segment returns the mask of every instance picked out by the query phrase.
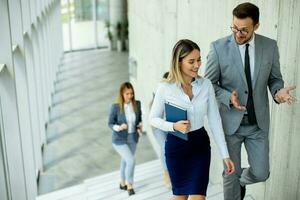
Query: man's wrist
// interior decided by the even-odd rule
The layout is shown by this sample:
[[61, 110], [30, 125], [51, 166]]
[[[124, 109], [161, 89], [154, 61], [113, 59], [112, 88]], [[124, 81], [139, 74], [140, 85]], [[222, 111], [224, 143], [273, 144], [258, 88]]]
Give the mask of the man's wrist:
[[277, 97], [276, 96], [277, 92], [281, 89], [277, 89], [274, 93], [273, 98], [276, 104], [280, 104], [280, 102], [276, 99]]

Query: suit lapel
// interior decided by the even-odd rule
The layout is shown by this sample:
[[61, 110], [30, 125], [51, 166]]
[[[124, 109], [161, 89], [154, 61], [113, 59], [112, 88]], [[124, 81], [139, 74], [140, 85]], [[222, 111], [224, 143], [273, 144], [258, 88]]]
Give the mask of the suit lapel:
[[244, 68], [240, 53], [237, 43], [236, 43], [233, 34], [230, 38], [230, 52], [232, 52], [231, 54], [231, 58], [232, 62], [230, 62], [234, 64], [234, 68], [236, 68], [239, 72], [242, 78], [244, 83], [246, 86], [247, 88], [247, 82], [244, 70]]
[[254, 89], [255, 87], [259, 72], [260, 68], [261, 68], [263, 49], [262, 41], [260, 40], [260, 36], [256, 34], [255, 37], [255, 62], [254, 67], [253, 88]]

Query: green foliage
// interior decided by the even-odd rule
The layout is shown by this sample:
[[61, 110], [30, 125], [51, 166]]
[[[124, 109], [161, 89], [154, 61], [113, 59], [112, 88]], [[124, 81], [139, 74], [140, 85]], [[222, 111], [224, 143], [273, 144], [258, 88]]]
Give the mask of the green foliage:
[[108, 30], [107, 35], [108, 38], [111, 42], [113, 38], [113, 36], [110, 30]]

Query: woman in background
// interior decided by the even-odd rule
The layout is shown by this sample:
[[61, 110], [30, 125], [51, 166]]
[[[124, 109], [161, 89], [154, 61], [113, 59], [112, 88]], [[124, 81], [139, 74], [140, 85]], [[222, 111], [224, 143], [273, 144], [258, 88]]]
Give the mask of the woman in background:
[[108, 123], [113, 132], [112, 135], [112, 143], [114, 148], [121, 157], [120, 171], [121, 179], [119, 187], [123, 190], [127, 190], [129, 195], [135, 194], [133, 187], [133, 183], [135, 164], [135, 153], [139, 135], [142, 131], [141, 119], [141, 105], [140, 101], [135, 100], [134, 89], [131, 83], [125, 81], [120, 87], [118, 98], [118, 102], [112, 105], [109, 117], [109, 121]]
[[[160, 129], [153, 127], [152, 126], [152, 130], [154, 134], [156, 140], [160, 147], [160, 158], [163, 169], [164, 178], [164, 182], [167, 188], [170, 188], [171, 186], [170, 179], [166, 163], [165, 154], [165, 143], [167, 135], [167, 132], [165, 132]], [[167, 79], [169, 72], [165, 72], [163, 76], [163, 80]], [[153, 93], [153, 98], [150, 103], [150, 110], [155, 96], [155, 93]]]

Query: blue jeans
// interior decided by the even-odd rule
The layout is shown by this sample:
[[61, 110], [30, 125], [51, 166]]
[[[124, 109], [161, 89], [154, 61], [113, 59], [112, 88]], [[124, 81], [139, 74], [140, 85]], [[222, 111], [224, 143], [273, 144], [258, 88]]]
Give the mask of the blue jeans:
[[162, 165], [164, 170], [167, 171], [167, 169], [165, 157], [165, 143], [167, 135], [167, 133], [159, 129], [155, 128], [153, 128], [154, 135], [159, 145], [161, 150], [161, 154], [160, 157]]
[[121, 157], [120, 170], [121, 181], [125, 181], [130, 184], [133, 184], [134, 171], [135, 165], [135, 155], [136, 147], [137, 143], [135, 142], [133, 137], [129, 134], [127, 138], [127, 143], [125, 144], [119, 145], [113, 144], [114, 149], [116, 150]]

